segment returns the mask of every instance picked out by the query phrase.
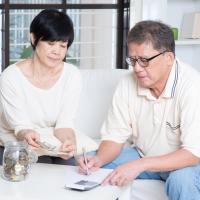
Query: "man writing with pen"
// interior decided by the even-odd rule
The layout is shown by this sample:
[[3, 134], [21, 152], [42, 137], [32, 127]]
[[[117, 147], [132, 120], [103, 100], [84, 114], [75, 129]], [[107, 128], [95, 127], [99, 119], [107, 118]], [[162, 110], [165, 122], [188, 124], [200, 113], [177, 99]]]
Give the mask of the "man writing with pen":
[[[79, 159], [80, 170], [86, 173], [87, 169], [90, 174], [101, 167], [114, 169], [105, 179], [102, 183], [104, 185], [109, 183], [113, 185], [122, 186], [127, 184], [134, 179], [153, 179], [165, 181], [165, 190], [170, 200], [200, 200], [200, 166], [199, 162], [200, 154], [200, 108], [199, 104], [200, 100], [200, 74], [190, 66], [178, 60], [175, 55], [175, 44], [171, 28], [162, 23], [154, 21], [140, 21], [129, 31], [128, 40], [129, 57], [127, 57], [127, 63], [133, 67], [134, 73], [125, 77], [119, 84], [114, 94], [112, 104], [109, 110], [107, 118], [104, 123], [101, 131], [102, 141], [98, 150], [94, 155]], [[123, 146], [131, 135], [134, 147], [130, 148]]]
[[85, 148], [82, 148], [83, 155], [82, 155], [85, 167], [85, 169], [84, 173], [87, 175], [89, 175], [88, 162], [87, 160]]

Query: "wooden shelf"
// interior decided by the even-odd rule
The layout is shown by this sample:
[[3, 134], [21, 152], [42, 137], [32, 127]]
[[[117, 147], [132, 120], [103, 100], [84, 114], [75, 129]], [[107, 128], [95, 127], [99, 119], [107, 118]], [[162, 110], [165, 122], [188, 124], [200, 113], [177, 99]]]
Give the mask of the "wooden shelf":
[[179, 39], [181, 40], [176, 40], [175, 43], [177, 45], [200, 45], [200, 39]]

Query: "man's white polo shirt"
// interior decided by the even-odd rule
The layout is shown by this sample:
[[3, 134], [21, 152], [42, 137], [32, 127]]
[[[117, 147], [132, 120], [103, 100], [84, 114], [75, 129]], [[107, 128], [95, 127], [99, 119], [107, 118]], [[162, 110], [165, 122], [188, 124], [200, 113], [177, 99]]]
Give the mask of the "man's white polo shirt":
[[166, 154], [181, 148], [185, 148], [200, 158], [200, 76], [198, 72], [190, 66], [189, 66], [176, 59], [171, 71], [165, 88], [161, 96], [157, 99], [152, 95], [149, 89], [140, 87], [134, 75], [127, 75], [119, 84], [114, 95], [111, 107], [109, 110], [107, 118], [104, 123], [101, 130], [102, 140], [110, 140], [119, 143], [125, 143], [130, 136], [132, 136], [134, 145], [141, 151], [144, 156], [153, 156]]

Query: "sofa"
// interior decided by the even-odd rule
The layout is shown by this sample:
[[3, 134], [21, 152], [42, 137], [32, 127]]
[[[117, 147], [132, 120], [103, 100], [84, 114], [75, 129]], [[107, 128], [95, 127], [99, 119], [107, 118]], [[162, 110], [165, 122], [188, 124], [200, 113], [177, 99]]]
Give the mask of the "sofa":
[[[129, 70], [115, 69], [82, 69], [81, 71], [83, 82], [82, 95], [81, 93], [80, 103], [77, 114], [76, 124], [76, 128], [93, 139], [99, 142], [100, 136], [100, 129], [104, 119], [106, 117], [109, 106], [111, 102], [114, 91], [118, 82], [124, 75], [128, 73], [133, 73]], [[164, 182], [155, 180], [134, 180], [131, 184], [128, 191], [129, 194], [127, 194], [122, 198], [118, 198], [121, 200], [128, 200], [128, 198], [132, 200], [166, 200], [168, 199], [164, 191]]]

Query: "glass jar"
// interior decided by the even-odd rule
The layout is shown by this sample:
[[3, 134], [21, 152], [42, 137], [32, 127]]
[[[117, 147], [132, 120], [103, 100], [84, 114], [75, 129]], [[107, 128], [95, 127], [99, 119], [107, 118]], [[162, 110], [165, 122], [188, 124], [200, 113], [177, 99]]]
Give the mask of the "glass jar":
[[27, 144], [23, 142], [14, 141], [10, 142], [12, 141], [5, 143], [5, 147], [3, 157], [3, 178], [9, 181], [20, 181], [24, 180], [29, 173], [31, 165], [32, 164], [37, 162], [37, 154], [29, 149]]

